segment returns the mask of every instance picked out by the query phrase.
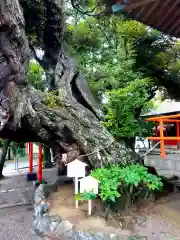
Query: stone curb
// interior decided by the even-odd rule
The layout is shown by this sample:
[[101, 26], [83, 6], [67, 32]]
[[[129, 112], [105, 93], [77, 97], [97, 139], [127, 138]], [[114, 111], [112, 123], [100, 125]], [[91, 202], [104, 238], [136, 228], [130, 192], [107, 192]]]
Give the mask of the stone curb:
[[76, 231], [73, 225], [68, 221], [62, 219], [61, 217], [57, 216], [50, 216], [48, 212], [49, 212], [49, 209], [50, 205], [47, 201], [46, 199], [48, 195], [52, 192], [56, 191], [55, 185], [41, 184], [34, 192], [34, 216], [35, 214], [34, 227], [35, 231], [38, 236], [42, 237], [47, 240], [85, 240], [83, 239], [90, 240], [117, 240], [119, 239], [123, 240], [127, 240], [127, 237], [122, 237], [121, 235], [120, 239], [116, 234], [96, 233], [91, 233]]

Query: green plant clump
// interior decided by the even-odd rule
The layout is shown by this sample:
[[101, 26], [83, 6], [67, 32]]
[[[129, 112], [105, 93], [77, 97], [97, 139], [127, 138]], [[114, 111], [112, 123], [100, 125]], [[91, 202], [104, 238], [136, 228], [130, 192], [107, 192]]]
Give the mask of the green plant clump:
[[137, 164], [133, 164], [125, 167], [121, 167], [118, 165], [113, 165], [109, 167], [99, 168], [96, 169], [91, 172], [92, 176], [99, 180], [100, 193], [100, 197], [103, 202], [114, 202], [121, 196], [126, 194], [130, 194], [132, 200], [139, 196], [144, 196], [154, 191], [161, 191], [163, 186], [162, 182], [160, 177], [154, 175], [149, 173], [148, 172], [147, 168], [141, 165]]
[[53, 92], [46, 92], [45, 95], [45, 104], [49, 107], [53, 109], [55, 109], [59, 108], [60, 105], [59, 100], [57, 96], [57, 92], [55, 91], [51, 91]]
[[96, 194], [93, 192], [83, 192], [85, 193], [75, 194], [75, 200], [81, 201], [95, 199], [96, 198]]

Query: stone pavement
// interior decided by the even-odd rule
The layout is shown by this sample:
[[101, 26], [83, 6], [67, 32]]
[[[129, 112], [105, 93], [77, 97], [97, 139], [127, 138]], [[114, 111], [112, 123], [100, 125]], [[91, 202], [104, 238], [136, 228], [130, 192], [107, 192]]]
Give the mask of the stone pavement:
[[42, 239], [37, 237], [32, 226], [33, 218], [33, 211], [32, 206], [20, 206], [22, 207], [17, 207], [2, 209], [0, 209], [0, 239], [3, 240], [35, 240]]
[[[26, 174], [24, 173], [20, 173], [17, 175], [12, 175], [11, 177], [9, 176], [3, 180], [0, 181], [0, 209], [6, 207], [16, 205], [26, 205], [31, 203], [32, 199], [33, 187], [33, 183], [31, 182], [27, 182], [26, 179]], [[56, 177], [56, 170], [55, 168], [53, 169], [45, 169], [43, 172], [43, 177], [48, 183], [52, 183], [55, 181]], [[27, 171], [27, 170], [28, 169], [24, 170]]]
[[0, 182], [0, 240], [33, 240], [37, 239], [37, 238], [32, 227], [33, 217], [33, 209], [31, 204], [32, 184], [25, 182], [25, 175], [19, 175], [15, 176], [9, 177]]
[[[42, 239], [37, 237], [32, 226], [33, 222], [33, 218], [34, 212], [32, 205], [33, 186], [32, 182], [26, 182], [26, 173], [17, 173], [14, 175], [10, 173], [8, 177], [1, 181], [0, 182], [0, 240], [32, 240], [37, 239], [35, 240]], [[49, 182], [53, 182], [56, 178], [56, 169], [48, 169], [43, 172], [44, 179]], [[27, 173], [27, 169], [23, 171]]]
[[[29, 156], [25, 155], [27, 156], [21, 157], [19, 157], [18, 160], [14, 161], [15, 160], [6, 160], [4, 169], [3, 170], [3, 174], [5, 175], [9, 174], [8, 175], [12, 172], [14, 173], [12, 174], [17, 173], [17, 170], [15, 169], [19, 168], [20, 173], [22, 171], [20, 170], [25, 170], [27, 173], [29, 166]], [[38, 159], [37, 154], [34, 154], [33, 157], [33, 165], [34, 167], [37, 166], [38, 162]]]

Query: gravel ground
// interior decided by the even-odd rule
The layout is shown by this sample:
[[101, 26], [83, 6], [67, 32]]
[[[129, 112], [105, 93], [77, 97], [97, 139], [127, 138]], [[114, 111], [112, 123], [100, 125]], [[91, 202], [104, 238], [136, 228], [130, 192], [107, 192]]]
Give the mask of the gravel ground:
[[32, 225], [33, 215], [33, 209], [31, 205], [27, 206], [24, 206], [11, 208], [1, 209], [0, 210], [0, 240], [39, 240], [42, 238], [37, 237], [34, 232]]

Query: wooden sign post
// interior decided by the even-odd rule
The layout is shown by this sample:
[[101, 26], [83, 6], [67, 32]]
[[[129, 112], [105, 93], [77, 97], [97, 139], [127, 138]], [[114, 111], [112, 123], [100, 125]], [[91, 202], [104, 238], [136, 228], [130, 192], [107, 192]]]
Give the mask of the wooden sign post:
[[[90, 192], [91, 193], [98, 194], [98, 190], [99, 182], [98, 180], [91, 176], [86, 176], [88, 177], [85, 177], [79, 180], [80, 182], [80, 193]], [[88, 201], [88, 214], [91, 215], [92, 209], [92, 201], [90, 198]]]
[[[85, 177], [85, 169], [87, 165], [87, 164], [84, 163], [76, 159], [75, 160], [67, 164], [67, 176], [69, 177], [73, 177], [75, 180], [75, 194], [78, 194], [79, 190], [78, 192], [78, 178], [81, 177]], [[76, 200], [76, 208], [78, 208], [78, 200]]]

